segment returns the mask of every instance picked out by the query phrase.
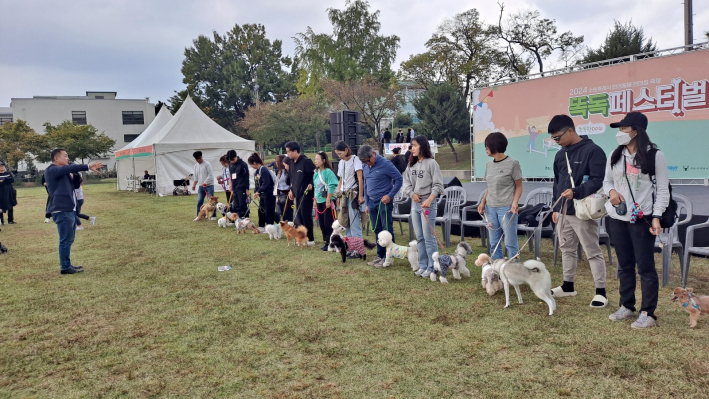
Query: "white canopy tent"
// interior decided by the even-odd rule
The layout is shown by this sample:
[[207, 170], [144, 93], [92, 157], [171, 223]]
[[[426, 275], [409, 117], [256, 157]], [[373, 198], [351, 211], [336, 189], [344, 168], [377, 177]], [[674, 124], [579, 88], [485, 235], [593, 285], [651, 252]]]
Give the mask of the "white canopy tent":
[[[219, 158], [229, 150], [235, 150], [240, 158], [246, 159], [256, 149], [253, 141], [244, 139], [223, 128], [207, 116], [188, 96], [178, 111], [172, 118], [160, 131], [144, 140], [131, 150], [135, 162], [153, 162], [155, 169], [157, 195], [171, 195], [175, 187], [172, 181], [185, 178], [192, 174], [195, 161], [192, 155], [197, 149], [203, 153], [203, 159], [211, 164], [215, 171], [215, 191], [224, 191], [216, 182], [216, 177], [220, 175], [221, 169]], [[136, 166], [136, 171], [146, 170]]]
[[137, 138], [115, 153], [117, 174], [117, 190], [129, 190], [129, 179], [140, 179], [146, 169], [150, 175], [155, 175], [155, 164], [152, 157], [142, 157], [134, 158], [132, 151], [133, 148], [142, 146], [151, 140], [173, 117], [167, 107], [163, 106], [156, 117], [146, 129]]

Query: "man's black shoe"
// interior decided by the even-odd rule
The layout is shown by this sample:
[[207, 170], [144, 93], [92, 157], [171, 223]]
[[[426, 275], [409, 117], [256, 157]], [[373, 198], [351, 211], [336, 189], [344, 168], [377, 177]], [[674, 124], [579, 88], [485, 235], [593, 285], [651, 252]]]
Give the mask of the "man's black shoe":
[[328, 246], [327, 244], [325, 245], [321, 248], [321, 251], [326, 252], [328, 251]]
[[84, 269], [83, 270], [83, 266], [79, 265], [79, 266], [74, 265], [73, 267], [78, 270], [79, 270], [83, 271]]
[[13, 221], [11, 221], [9, 222], [7, 223], [12, 225], [13, 224], [17, 224]]
[[64, 274], [74, 274], [84, 272], [83, 268], [79, 269], [73, 267], [69, 269], [64, 269], [59, 273]]

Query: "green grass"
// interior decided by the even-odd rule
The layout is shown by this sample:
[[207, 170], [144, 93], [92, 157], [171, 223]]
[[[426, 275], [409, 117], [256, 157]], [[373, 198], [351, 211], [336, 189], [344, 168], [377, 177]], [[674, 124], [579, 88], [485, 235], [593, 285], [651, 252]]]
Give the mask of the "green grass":
[[[376, 270], [359, 261], [338, 262], [339, 255], [286, 247], [286, 241], [269, 241], [266, 235], [237, 235], [232, 229], [218, 229], [215, 222], [193, 223], [195, 196], [155, 198], [142, 193], [116, 192], [111, 184], [86, 185], [86, 212], [99, 217], [97, 226], [78, 232], [72, 259], [86, 268], [85, 274], [59, 276], [56, 226], [42, 223], [45, 192], [41, 187], [18, 190], [17, 225], [3, 227], [0, 238], [11, 252], [0, 257], [0, 397], [148, 397], [152, 396], [268, 398], [301, 397], [431, 398], [436, 397], [706, 397], [709, 371], [707, 360], [709, 319], [701, 317], [697, 329], [688, 329], [688, 314], [670, 300], [670, 288], [660, 289], [659, 327], [648, 331], [632, 331], [627, 323], [613, 323], [607, 319], [618, 300], [615, 268], [608, 267], [610, 307], [600, 310], [588, 308], [594, 290], [587, 262], [581, 261], [577, 277], [578, 297], [559, 299], [556, 315], [547, 317], [547, 308], [525, 287], [521, 288], [526, 303], [503, 310], [504, 295], [488, 296], [480, 287], [478, 270], [468, 256], [472, 277], [445, 285], [414, 277], [407, 263], [400, 261], [388, 269]], [[698, 292], [709, 293], [709, 263], [695, 258], [690, 283]], [[561, 283], [561, 266], [552, 267], [550, 241], [545, 239], [543, 256], [555, 283]], [[678, 260], [674, 256], [671, 288], [678, 284]], [[232, 265], [232, 271], [217, 272], [219, 265]], [[479, 239], [469, 240], [478, 254]]]

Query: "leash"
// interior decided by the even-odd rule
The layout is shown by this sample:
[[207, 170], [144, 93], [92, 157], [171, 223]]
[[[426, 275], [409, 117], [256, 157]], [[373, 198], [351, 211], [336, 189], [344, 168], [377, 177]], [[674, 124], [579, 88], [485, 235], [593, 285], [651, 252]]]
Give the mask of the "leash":
[[[333, 217], [333, 220], [337, 220], [336, 212], [334, 208], [335, 208], [335, 204], [334, 201], [331, 201], [331, 204], [330, 209], [332, 213]], [[322, 212], [318, 211], [316, 207], [316, 214], [315, 219], [317, 222], [318, 218], [318, 215], [323, 214], [327, 211], [327, 206]]]
[[[369, 216], [370, 226], [370, 231], [375, 232], [376, 227], [379, 219], [381, 206], [382, 204], [386, 207], [387, 204], [383, 204], [380, 199], [377, 210], [377, 218], [374, 224], [372, 224], [371, 217], [371, 212]], [[384, 221], [386, 230], [388, 231], [388, 217], [387, 219], [385, 215]]]
[[[543, 227], [543, 222], [550, 214], [554, 213], [553, 211], [556, 206], [564, 197], [560, 196], [553, 204], [550, 209], [544, 217], [540, 220], [538, 225], [532, 232], [527, 240], [520, 248], [517, 254], [510, 258], [509, 258], [508, 262], [515, 258], [518, 258], [522, 251], [533, 237], [535, 236], [537, 230]], [[566, 201], [564, 204], [566, 205]], [[504, 264], [503, 267], [504, 269]]]
[[[294, 198], [294, 204], [292, 205], [292, 209], [295, 209], [294, 217], [292, 218], [296, 219], [299, 212], [299, 210], [302, 205], [303, 201], [301, 200], [299, 205], [296, 208], [295, 199], [295, 195]], [[303, 198], [308, 193], [308, 189], [306, 188], [303, 194]]]
[[428, 209], [421, 211], [422, 217], [426, 221], [434, 236], [440, 248], [442, 248], [444, 252], [444, 254], [448, 255], [447, 251], [445, 247], [440, 241], [436, 233], [434, 225], [433, 227], [427, 217], [429, 213]]
[[[511, 213], [511, 209], [503, 215], [502, 223], [501, 223], [499, 228], [497, 229], [488, 228], [489, 230], [496, 231], [500, 229], [502, 229], [502, 233], [494, 249], [490, 255], [491, 256], [494, 254], [503, 240], [505, 235], [503, 231], [507, 228], [514, 218], [514, 216], [510, 217], [506, 225], [502, 226], [508, 213]], [[486, 222], [487, 220], [487, 216], [485, 216]]]
[[[694, 299], [694, 295], [689, 291], [687, 291], [688, 297], [692, 304], [692, 307], [698, 310], [700, 310], [700, 306], [697, 305]], [[689, 305], [689, 301], [685, 303], [683, 305], [684, 309], [685, 308]]]

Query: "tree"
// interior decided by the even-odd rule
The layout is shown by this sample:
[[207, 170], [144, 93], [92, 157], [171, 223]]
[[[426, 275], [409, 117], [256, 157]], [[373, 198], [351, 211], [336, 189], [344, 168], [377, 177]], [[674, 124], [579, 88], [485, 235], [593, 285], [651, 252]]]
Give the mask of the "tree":
[[457, 154], [451, 140], [453, 138], [461, 138], [469, 136], [470, 117], [466, 103], [459, 90], [447, 83], [430, 87], [421, 97], [414, 100], [413, 104], [421, 121], [422, 133], [434, 140], [443, 140], [449, 144], [456, 163], [458, 160]]
[[32, 158], [31, 154], [39, 153], [42, 147], [43, 137], [35, 132], [23, 119], [16, 122], [8, 122], [0, 127], [0, 159], [6, 162], [12, 169], [17, 170], [20, 161], [25, 160], [30, 163]]
[[370, 75], [375, 81], [387, 85], [394, 76], [391, 65], [395, 58], [400, 39], [397, 35], [386, 36], [380, 35], [379, 11], [370, 12], [368, 3], [363, 0], [347, 0], [345, 10], [331, 8], [326, 11], [333, 28], [332, 34], [316, 33], [309, 26], [304, 33], [297, 33], [294, 39], [296, 46], [295, 53], [301, 62], [297, 86], [300, 93], [312, 94], [321, 92], [320, 83], [324, 78], [342, 82], [354, 81]]
[[226, 129], [234, 131], [238, 121], [243, 118], [247, 109], [258, 101], [267, 102], [280, 102], [295, 94], [295, 74], [287, 69], [293, 65], [291, 58], [282, 56], [282, 42], [278, 40], [270, 41], [266, 36], [265, 26], [258, 24], [245, 24], [241, 26], [237, 24], [223, 36], [214, 31], [212, 39], [202, 35], [193, 41], [193, 46], [185, 50], [185, 58], [182, 64], [183, 81], [188, 87], [169, 99], [171, 111], [177, 112], [187, 94], [191, 95], [196, 104], [214, 120]]
[[385, 84], [378, 81], [375, 77], [367, 76], [357, 81], [342, 82], [336, 80], [328, 79], [321, 82], [325, 94], [331, 103], [340, 103], [345, 110], [359, 112], [363, 123], [371, 133], [376, 136], [377, 141], [381, 142], [381, 120], [393, 114], [405, 103], [399, 87], [395, 82]]
[[328, 116], [326, 106], [314, 96], [299, 96], [276, 104], [262, 103], [257, 106], [248, 109], [244, 118], [239, 122], [239, 126], [245, 130], [258, 145], [276, 153], [286, 141], [297, 141], [303, 145], [316, 144], [319, 150], [324, 133], [328, 126]]
[[113, 148], [116, 143], [116, 141], [100, 132], [92, 125], [79, 125], [67, 120], [55, 126], [48, 123], [43, 124], [47, 133], [43, 137], [43, 141], [44, 148], [37, 155], [37, 159], [41, 162], [51, 162], [50, 152], [55, 148], [61, 148], [65, 149], [71, 159], [81, 159], [81, 163], [89, 163], [93, 158], [105, 157]]
[[407, 128], [413, 125], [413, 117], [408, 113], [398, 113], [394, 119], [393, 123], [394, 127], [399, 128]]
[[161, 108], [167, 104], [163, 103], [165, 102], [159, 101], [158, 102], [155, 106], [155, 114], [157, 115], [161, 109]]
[[653, 43], [651, 38], [645, 38], [642, 27], [636, 27], [630, 22], [623, 24], [616, 20], [614, 23], [614, 28], [608, 33], [603, 44], [596, 50], [590, 48], [580, 63], [588, 63], [623, 57], [657, 50], [657, 45]]
[[525, 59], [520, 53], [525, 53], [530, 55], [536, 63], [543, 77], [544, 71], [544, 61], [556, 50], [564, 51], [568, 48], [580, 45], [584, 41], [584, 36], [575, 36], [570, 31], [559, 34], [554, 20], [543, 18], [538, 10], [532, 11], [521, 11], [512, 15], [503, 25], [504, 4], [498, 3], [500, 7], [500, 14], [498, 24], [498, 37], [508, 44], [508, 59], [512, 64], [513, 69], [520, 71], [524, 69]]

